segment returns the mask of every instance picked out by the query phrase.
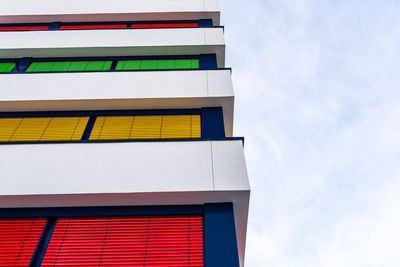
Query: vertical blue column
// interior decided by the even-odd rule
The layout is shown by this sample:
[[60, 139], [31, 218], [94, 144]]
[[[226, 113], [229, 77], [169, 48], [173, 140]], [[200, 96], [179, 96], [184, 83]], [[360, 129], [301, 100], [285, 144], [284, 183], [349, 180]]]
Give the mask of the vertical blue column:
[[213, 26], [213, 22], [212, 19], [201, 19], [197, 22], [199, 23], [199, 27], [211, 27]]
[[205, 250], [205, 267], [239, 267], [239, 261], [236, 235], [234, 218], [233, 207], [232, 203], [216, 203], [214, 204], [205, 204], [204, 236]]
[[217, 59], [216, 54], [201, 54], [200, 57], [200, 66], [199, 64], [200, 69], [207, 70], [216, 69], [218, 68], [217, 63]]
[[206, 140], [217, 139], [221, 139], [225, 138], [225, 132], [223, 115], [223, 111], [221, 107], [214, 107], [212, 108], [202, 108], [201, 118], [202, 132], [202, 138]]

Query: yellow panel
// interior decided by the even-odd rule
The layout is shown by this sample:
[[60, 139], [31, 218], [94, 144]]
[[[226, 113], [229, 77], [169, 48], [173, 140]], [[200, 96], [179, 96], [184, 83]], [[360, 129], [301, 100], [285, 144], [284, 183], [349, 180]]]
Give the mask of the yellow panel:
[[191, 138], [191, 115], [164, 115], [162, 125], [161, 138]]
[[10, 141], [39, 141], [41, 138], [43, 134], [51, 119], [50, 117], [30, 117], [28, 118], [23, 118], [23, 119], [19, 126], [11, 138]]
[[106, 116], [97, 116], [95, 123], [90, 135], [89, 140], [99, 140], [100, 134], [105, 121]]
[[161, 137], [161, 130], [162, 116], [160, 115], [137, 115], [134, 122], [130, 138], [133, 139], [156, 139]]
[[191, 125], [191, 132], [192, 138], [201, 138], [201, 119], [200, 115], [190, 115], [192, 116]]
[[[89, 117], [52, 117], [50, 122], [43, 134], [40, 140], [43, 141], [49, 141], [72, 140], [80, 140], [81, 138]], [[79, 123], [82, 118], [83, 123]]]
[[0, 118], [0, 141], [5, 142], [5, 141], [9, 141], [11, 137], [21, 122], [22, 120], [22, 118]]
[[[100, 117], [104, 117], [99, 115], [98, 119], [100, 118], [99, 122], [97, 122], [97, 119], [93, 129], [95, 135], [100, 136], [96, 139], [104, 140], [111, 139], [129, 139], [132, 126], [133, 122], [133, 116], [106, 116], [102, 124], [102, 118]], [[92, 135], [89, 139], [93, 140]], [[98, 129], [99, 126], [102, 129]], [[99, 132], [99, 134], [96, 133]]]
[[75, 130], [72, 136], [71, 140], [81, 140], [82, 138], [83, 133], [87, 125], [89, 118], [90, 117], [80, 117], [75, 129]]
[[171, 138], [201, 138], [201, 126], [200, 115], [136, 115], [132, 116], [98, 116], [97, 118], [89, 140], [131, 139], [148, 139]]

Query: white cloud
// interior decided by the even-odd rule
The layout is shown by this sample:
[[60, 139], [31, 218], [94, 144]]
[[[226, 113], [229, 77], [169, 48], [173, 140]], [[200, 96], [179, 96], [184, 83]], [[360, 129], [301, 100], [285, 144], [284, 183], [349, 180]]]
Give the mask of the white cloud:
[[325, 1], [313, 0], [255, 0], [246, 2], [247, 9], [243, 10], [243, 1], [221, 0], [221, 8], [227, 43], [227, 65], [232, 66], [236, 97], [235, 134], [246, 136], [245, 149], [252, 188], [247, 251], [247, 266], [320, 267], [340, 266], [395, 267], [400, 266], [400, 254], [396, 251], [400, 237], [400, 210], [396, 206], [400, 199], [400, 59], [400, 22], [398, 18], [400, 2], [388, 0]]

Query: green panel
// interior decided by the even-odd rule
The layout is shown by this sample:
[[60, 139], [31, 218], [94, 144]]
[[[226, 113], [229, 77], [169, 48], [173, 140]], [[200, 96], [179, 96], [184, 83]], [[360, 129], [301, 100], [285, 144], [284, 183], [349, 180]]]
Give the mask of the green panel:
[[139, 70], [142, 62], [142, 60], [121, 60], [117, 62], [116, 70]]
[[51, 71], [55, 63], [56, 62], [34, 62], [30, 64], [26, 71], [27, 72], [39, 72], [44, 71], [42, 72]]
[[109, 70], [112, 64], [112, 61], [59, 61], [55, 62], [35, 62], [31, 63], [26, 71], [29, 72], [41, 72], [62, 71], [88, 71], [105, 70]]
[[98, 70], [110, 70], [111, 64], [112, 66], [112, 61], [89, 61], [87, 65], [85, 70], [93, 70], [91, 71]]
[[161, 59], [163, 60], [159, 60], [158, 69], [174, 69], [175, 67], [175, 60], [171, 59]]
[[158, 60], [143, 60], [142, 63], [141, 68], [142, 70], [147, 69], [158, 69]]
[[16, 65], [15, 63], [11, 62], [0, 62], [0, 72], [11, 72], [13, 70]]
[[199, 59], [192, 59], [192, 68], [195, 69], [199, 69], [200, 68], [199, 63]]
[[193, 68], [192, 65], [192, 63], [193, 59], [179, 59], [175, 60], [175, 69], [189, 69]]
[[71, 62], [69, 61], [61, 61], [59, 62], [54, 62], [54, 63], [53, 67], [48, 71], [65, 71], [69, 70], [69, 68], [71, 64]]
[[199, 59], [161, 59], [159, 60], [119, 60], [115, 70], [139, 70], [160, 69], [199, 69]]
[[69, 67], [70, 68], [65, 71], [82, 71], [86, 70], [86, 68], [89, 62], [87, 61], [74, 61], [72, 62], [71, 63]]

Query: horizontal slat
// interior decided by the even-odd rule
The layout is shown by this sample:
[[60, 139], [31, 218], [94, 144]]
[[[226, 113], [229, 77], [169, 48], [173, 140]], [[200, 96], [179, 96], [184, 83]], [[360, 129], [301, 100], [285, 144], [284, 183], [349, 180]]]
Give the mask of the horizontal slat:
[[119, 217], [85, 218], [59, 218], [43, 260], [42, 266], [106, 266], [203, 266], [203, 228], [202, 215], [181, 215], [179, 216], [141, 216]]
[[168, 138], [201, 138], [201, 128], [200, 115], [192, 114], [194, 115], [145, 115], [123, 116], [98, 116], [89, 139], [93, 140], [124, 139], [141, 139], [152, 138], [159, 139]]
[[0, 266], [28, 266], [41, 235], [47, 219], [33, 219], [0, 219]]

